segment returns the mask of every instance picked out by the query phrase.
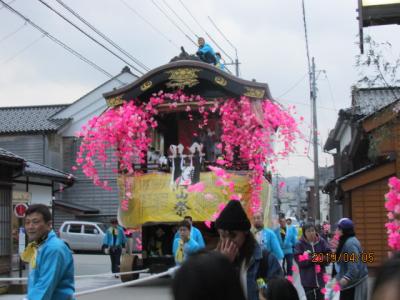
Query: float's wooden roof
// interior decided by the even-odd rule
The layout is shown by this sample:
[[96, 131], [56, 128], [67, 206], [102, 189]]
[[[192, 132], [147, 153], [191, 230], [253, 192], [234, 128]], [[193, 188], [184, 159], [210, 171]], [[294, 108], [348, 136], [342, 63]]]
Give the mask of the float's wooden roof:
[[116, 90], [103, 94], [109, 106], [114, 106], [122, 103], [122, 101], [129, 101], [135, 99], [145, 101], [154, 93], [158, 93], [161, 89], [165, 92], [172, 92], [181, 88], [187, 94], [199, 95], [205, 98], [219, 98], [232, 97], [237, 98], [244, 95], [254, 99], [263, 99], [267, 98], [272, 100], [268, 84], [245, 80], [232, 75], [219, 69], [214, 66], [200, 61], [184, 60], [179, 60], [159, 67], [149, 72], [136, 80], [132, 83]]

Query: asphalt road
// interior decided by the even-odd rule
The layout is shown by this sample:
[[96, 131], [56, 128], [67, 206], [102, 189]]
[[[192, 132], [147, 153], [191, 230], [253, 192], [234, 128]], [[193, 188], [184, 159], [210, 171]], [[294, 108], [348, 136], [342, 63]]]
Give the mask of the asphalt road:
[[[77, 299], [90, 300], [130, 299], [138, 299], [171, 300], [170, 285], [171, 280], [167, 278], [161, 278], [153, 281], [130, 287], [122, 287], [92, 294], [82, 296]], [[75, 275], [79, 275], [98, 274], [111, 272], [111, 265], [109, 256], [92, 254], [74, 254]], [[76, 291], [79, 292], [121, 283], [121, 281], [111, 276], [106, 276], [108, 277], [76, 279]], [[23, 299], [23, 295], [0, 295], [0, 300], [19, 300]], [[140, 279], [149, 276], [148, 274], [141, 274]]]
[[[154, 300], [172, 300], [171, 291], [170, 289], [171, 279], [167, 278], [160, 278], [152, 281], [133, 286], [125, 287], [121, 287], [78, 297], [79, 300], [108, 300], [112, 299], [119, 300], [129, 299]], [[78, 275], [109, 273], [111, 266], [109, 256], [98, 254], [74, 254], [75, 274]], [[121, 283], [122, 282], [111, 275], [99, 278], [92, 278], [76, 279], [76, 291], [79, 292], [108, 286]], [[301, 300], [305, 300], [304, 291], [301, 286], [298, 273], [294, 275], [294, 280], [295, 286], [299, 293]], [[23, 299], [23, 295], [0, 295], [0, 300], [19, 300]], [[147, 274], [141, 274], [140, 278], [144, 278], [150, 276]]]
[[[124, 299], [138, 299], [171, 300], [172, 298], [170, 292], [170, 279], [163, 278], [161, 279], [155, 279], [154, 281], [143, 283], [137, 286], [126, 287], [122, 287], [92, 294], [82, 296], [78, 298], [83, 300]], [[75, 254], [74, 257], [76, 271], [76, 275], [80, 275], [106, 273], [110, 272], [111, 263], [108, 255], [95, 255]], [[78, 279], [76, 282], [76, 288], [77, 292], [111, 285], [121, 283], [120, 280], [111, 276], [109, 277], [82, 279]], [[140, 279], [149, 276], [148, 274], [141, 274]]]

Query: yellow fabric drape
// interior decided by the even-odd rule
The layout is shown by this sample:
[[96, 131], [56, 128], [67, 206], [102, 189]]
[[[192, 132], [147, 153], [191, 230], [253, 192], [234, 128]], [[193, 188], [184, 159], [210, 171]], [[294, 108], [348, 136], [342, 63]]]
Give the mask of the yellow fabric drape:
[[179, 245], [176, 252], [175, 257], [175, 261], [178, 263], [182, 263], [184, 258], [184, 248], [183, 250], [184, 244], [182, 240], [179, 240]]
[[29, 243], [21, 255], [21, 258], [24, 262], [29, 263], [31, 268], [34, 269], [36, 266], [36, 262], [37, 252], [39, 245], [36, 241]]
[[[119, 218], [123, 226], [131, 228], [135, 228], [149, 222], [180, 222], [184, 216], [189, 215], [197, 222], [212, 220], [214, 215], [218, 210], [219, 204], [229, 202], [229, 197], [224, 188], [215, 184], [217, 177], [211, 172], [201, 172], [200, 177], [200, 182], [205, 185], [203, 192], [189, 192], [186, 187], [171, 185], [171, 174], [165, 173], [150, 173], [139, 176], [128, 176], [120, 175], [118, 179], [119, 193], [120, 201], [128, 200], [127, 206], [120, 205], [119, 210]], [[251, 216], [251, 205], [250, 200], [252, 190], [249, 183], [250, 179], [249, 175], [238, 175], [232, 172], [230, 180], [235, 183], [235, 194], [242, 194], [242, 200], [245, 210], [249, 217]], [[266, 222], [266, 226], [270, 225], [271, 187], [269, 183], [265, 180], [262, 185], [262, 190], [260, 196], [262, 204], [261, 208], [265, 214]], [[127, 194], [132, 196], [127, 199]]]

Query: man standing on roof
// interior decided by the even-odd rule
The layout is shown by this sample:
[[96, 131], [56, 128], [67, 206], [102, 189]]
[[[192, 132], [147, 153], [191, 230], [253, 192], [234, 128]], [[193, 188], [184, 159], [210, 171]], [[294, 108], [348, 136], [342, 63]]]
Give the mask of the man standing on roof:
[[203, 61], [207, 63], [214, 64], [214, 66], [217, 62], [215, 51], [213, 49], [209, 44], [205, 43], [205, 39], [203, 37], [199, 37], [198, 40], [198, 45], [199, 47], [197, 52], [196, 53], [197, 56]]
[[21, 259], [30, 264], [30, 270], [28, 278], [28, 293], [25, 299], [30, 300], [70, 300], [74, 299], [73, 295], [75, 290], [74, 285], [74, 267], [72, 253], [64, 242], [58, 238], [52, 229], [51, 214], [47, 206], [40, 204], [30, 205], [26, 212], [25, 223], [26, 232], [30, 242], [24, 251], [21, 255]]
[[[105, 253], [110, 255], [112, 273], [118, 273], [120, 265], [120, 258], [123, 251], [125, 252], [126, 238], [122, 227], [118, 225], [118, 219], [111, 219], [111, 226], [107, 230], [103, 242], [103, 246], [105, 250]], [[115, 276], [117, 279], [118, 277], [116, 274]]]

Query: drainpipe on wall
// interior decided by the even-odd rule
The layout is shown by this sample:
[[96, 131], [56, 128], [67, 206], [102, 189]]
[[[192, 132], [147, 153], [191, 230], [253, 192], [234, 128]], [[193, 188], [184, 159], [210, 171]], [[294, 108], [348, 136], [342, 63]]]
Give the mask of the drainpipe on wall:
[[54, 231], [55, 228], [54, 222], [55, 216], [55, 196], [54, 185], [54, 181], [52, 181], [51, 190], [52, 190], [51, 193], [52, 198], [51, 199], [52, 215], [52, 227]]
[[48, 149], [47, 148], [47, 141], [46, 136], [47, 135], [43, 134], [43, 164], [46, 165], [46, 153]]

